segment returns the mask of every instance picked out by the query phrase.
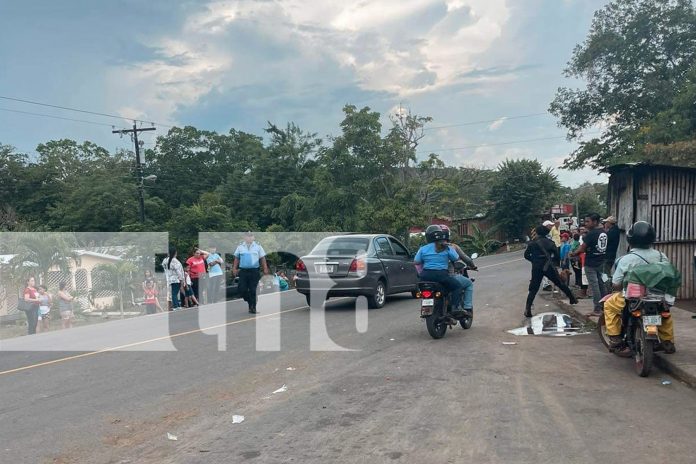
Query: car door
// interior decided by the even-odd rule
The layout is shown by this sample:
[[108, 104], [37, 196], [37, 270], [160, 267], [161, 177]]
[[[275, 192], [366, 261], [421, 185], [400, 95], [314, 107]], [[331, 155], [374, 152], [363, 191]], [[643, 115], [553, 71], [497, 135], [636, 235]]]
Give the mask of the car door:
[[394, 237], [389, 237], [389, 240], [396, 258], [398, 259], [400, 266], [401, 273], [399, 280], [400, 286], [400, 290], [407, 291], [414, 290], [418, 281], [418, 277], [414, 262], [408, 249]]
[[388, 292], [392, 292], [394, 288], [398, 288], [402, 285], [401, 280], [401, 263], [394, 254], [389, 241], [387, 237], [383, 236], [375, 237], [375, 249], [377, 258], [380, 260], [384, 269], [387, 279]]

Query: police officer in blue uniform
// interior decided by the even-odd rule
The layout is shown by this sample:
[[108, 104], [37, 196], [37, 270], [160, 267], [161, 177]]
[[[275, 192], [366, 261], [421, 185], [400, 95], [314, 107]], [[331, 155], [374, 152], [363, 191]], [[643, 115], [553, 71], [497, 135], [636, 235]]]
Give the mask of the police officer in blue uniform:
[[237, 248], [234, 253], [233, 274], [239, 277], [239, 291], [244, 299], [248, 304], [249, 312], [253, 314], [257, 314], [257, 289], [260, 278], [260, 266], [262, 266], [265, 276], [270, 274], [266, 259], [266, 254], [262, 247], [254, 241], [254, 237], [253, 232], [249, 231], [244, 234], [244, 241]]

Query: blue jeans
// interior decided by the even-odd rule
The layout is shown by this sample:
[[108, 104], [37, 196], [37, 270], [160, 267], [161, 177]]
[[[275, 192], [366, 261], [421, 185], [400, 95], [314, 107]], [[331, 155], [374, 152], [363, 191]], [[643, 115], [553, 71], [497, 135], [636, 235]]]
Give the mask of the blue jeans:
[[437, 270], [426, 270], [424, 269], [419, 277], [421, 281], [435, 282], [441, 284], [446, 288], [450, 295], [452, 308], [458, 308], [460, 304], [462, 291], [464, 288], [463, 284], [456, 278], [452, 276], [445, 270], [441, 271]]
[[597, 267], [585, 266], [585, 270], [590, 290], [591, 288], [595, 312], [596, 311], [601, 311], [601, 307], [600, 300], [608, 293], [604, 282], [602, 279], [604, 265]]
[[170, 284], [172, 295], [172, 308], [175, 309], [180, 308], [181, 304], [179, 298], [179, 296], [181, 285], [180, 283], [173, 283], [171, 284]]
[[463, 298], [462, 307], [467, 310], [473, 310], [473, 282], [468, 278], [460, 274], [455, 274], [454, 276], [459, 282], [463, 288]]

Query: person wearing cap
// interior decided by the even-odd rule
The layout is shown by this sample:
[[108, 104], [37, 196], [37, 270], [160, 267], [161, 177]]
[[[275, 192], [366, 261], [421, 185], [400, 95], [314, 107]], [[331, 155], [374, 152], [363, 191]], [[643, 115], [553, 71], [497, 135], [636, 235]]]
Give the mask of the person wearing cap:
[[609, 216], [604, 221], [604, 228], [607, 235], [607, 245], [605, 265], [605, 272], [608, 276], [612, 276], [620, 239], [620, 231], [617, 225], [617, 219], [613, 216]]
[[270, 274], [266, 259], [266, 254], [262, 247], [254, 241], [254, 237], [253, 232], [249, 231], [244, 234], [244, 240], [237, 248], [234, 253], [233, 274], [239, 277], [239, 283], [238, 287], [243, 299], [247, 302], [250, 314], [257, 314], [257, 289], [260, 278], [260, 266], [262, 266], [265, 276]]

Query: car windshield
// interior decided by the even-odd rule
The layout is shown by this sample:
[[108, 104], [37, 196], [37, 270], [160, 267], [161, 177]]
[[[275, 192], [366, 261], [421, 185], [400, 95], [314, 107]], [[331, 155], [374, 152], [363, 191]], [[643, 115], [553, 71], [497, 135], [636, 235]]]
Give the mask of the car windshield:
[[327, 238], [323, 240], [316, 246], [311, 254], [338, 255], [356, 255], [367, 250], [369, 246], [369, 239], [365, 238], [351, 237], [336, 237], [332, 238]]

